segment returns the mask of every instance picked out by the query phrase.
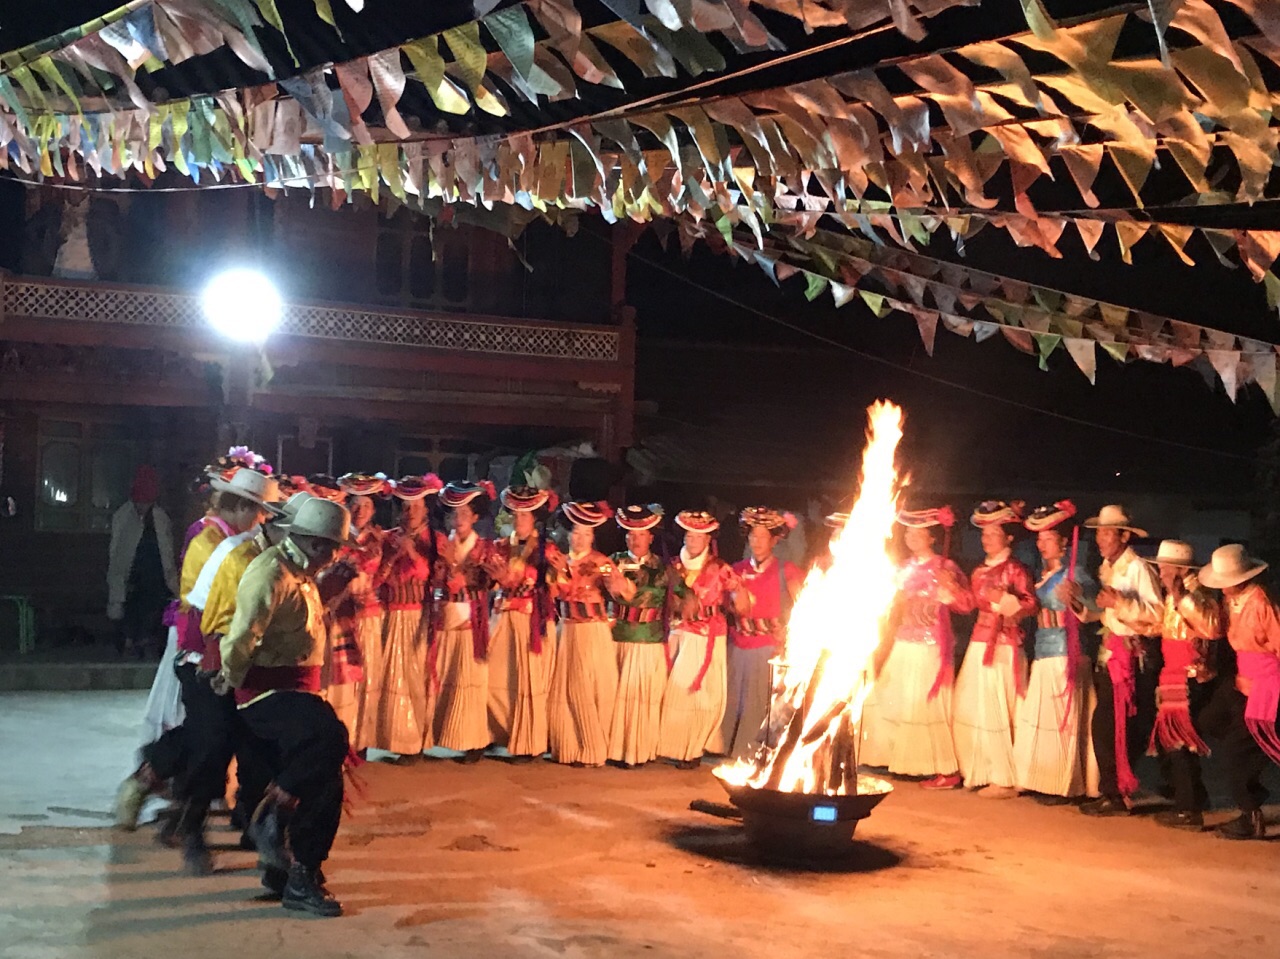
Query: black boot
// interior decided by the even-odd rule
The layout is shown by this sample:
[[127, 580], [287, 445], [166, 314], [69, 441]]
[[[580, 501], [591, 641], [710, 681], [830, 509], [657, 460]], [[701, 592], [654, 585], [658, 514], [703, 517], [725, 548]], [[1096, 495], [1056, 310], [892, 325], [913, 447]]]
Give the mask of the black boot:
[[1126, 816], [1130, 815], [1131, 811], [1122, 800], [1105, 796], [1100, 798], [1086, 802], [1079, 807], [1079, 811], [1083, 814], [1094, 817], [1103, 817]]
[[1242, 811], [1239, 817], [1217, 827], [1216, 833], [1220, 838], [1235, 840], [1266, 839], [1265, 825], [1261, 810]]
[[266, 867], [261, 878], [261, 884], [269, 893], [268, 898], [281, 899], [289, 877], [288, 871], [277, 869], [273, 867]]
[[184, 873], [190, 876], [205, 876], [212, 875], [215, 871], [213, 859], [201, 830], [183, 836], [182, 845], [183, 869]]
[[319, 870], [314, 870], [295, 862], [289, 869], [287, 882], [282, 893], [282, 904], [285, 909], [306, 912], [323, 917], [334, 917], [342, 915], [342, 906], [318, 878]]
[[1203, 815], [1199, 812], [1191, 811], [1168, 810], [1156, 813], [1153, 818], [1156, 823], [1162, 826], [1197, 832], [1202, 831], [1204, 824]]
[[279, 806], [269, 799], [264, 799], [255, 812], [245, 833], [259, 853], [259, 865], [265, 868], [287, 871], [292, 866], [292, 859], [286, 847], [284, 824]]

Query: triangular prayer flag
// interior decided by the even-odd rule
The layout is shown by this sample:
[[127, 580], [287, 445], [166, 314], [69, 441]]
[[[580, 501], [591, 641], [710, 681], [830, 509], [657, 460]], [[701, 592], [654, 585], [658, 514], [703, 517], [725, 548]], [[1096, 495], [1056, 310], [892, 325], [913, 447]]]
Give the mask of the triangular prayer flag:
[[1220, 378], [1229, 397], [1235, 402], [1239, 386], [1239, 371], [1241, 355], [1238, 350], [1206, 350], [1205, 355]]
[[1128, 343], [1102, 340], [1097, 342], [1110, 356], [1118, 362], [1125, 362], [1128, 352]]
[[865, 290], [858, 290], [859, 295], [875, 316], [882, 317], [886, 315], [889, 310], [884, 303], [885, 299], [884, 295]]
[[933, 356], [937, 325], [939, 316], [936, 312], [915, 307], [911, 311], [915, 317], [920, 336], [927, 353]]
[[1096, 355], [1095, 340], [1084, 338], [1069, 337], [1064, 340], [1065, 348], [1080, 370], [1087, 378], [1091, 384], [1096, 384]]
[[1041, 370], [1048, 370], [1047, 358], [1052, 354], [1063, 341], [1063, 337], [1058, 334], [1033, 332], [1032, 336], [1036, 344], [1039, 357], [1038, 363]]
[[837, 308], [842, 307], [848, 303], [853, 298], [857, 291], [856, 286], [849, 284], [842, 284], [831, 280], [830, 287], [834, 303]]
[[829, 280], [819, 275], [806, 271], [805, 276], [807, 286], [805, 293], [806, 299], [812, 302], [826, 290], [829, 284]]

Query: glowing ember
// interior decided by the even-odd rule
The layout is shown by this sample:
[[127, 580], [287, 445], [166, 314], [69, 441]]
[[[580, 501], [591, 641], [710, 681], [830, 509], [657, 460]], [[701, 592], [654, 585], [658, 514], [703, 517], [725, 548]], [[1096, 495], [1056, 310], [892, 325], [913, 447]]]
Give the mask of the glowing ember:
[[888, 792], [888, 783], [856, 775], [857, 727], [872, 684], [870, 668], [895, 592], [895, 567], [886, 547], [893, 533], [902, 483], [894, 466], [895, 452], [902, 435], [902, 410], [892, 403], [881, 400], [868, 409], [869, 422], [857, 497], [844, 527], [833, 535], [829, 568], [813, 567], [792, 610], [784, 653], [785, 666], [773, 688], [769, 737], [754, 759], [723, 765], [714, 771], [726, 784], [800, 793], [836, 795]]

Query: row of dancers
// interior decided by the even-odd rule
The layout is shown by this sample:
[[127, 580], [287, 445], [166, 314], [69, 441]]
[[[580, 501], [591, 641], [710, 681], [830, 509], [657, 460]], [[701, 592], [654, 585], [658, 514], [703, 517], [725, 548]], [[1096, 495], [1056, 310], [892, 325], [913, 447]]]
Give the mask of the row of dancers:
[[[1280, 612], [1258, 578], [1267, 565], [1250, 557], [1241, 544], [1222, 546], [1201, 569], [1189, 543], [1165, 539], [1151, 560], [1140, 559], [1129, 540], [1148, 536], [1119, 505], [1108, 505], [1082, 525], [1092, 531], [1102, 560], [1096, 581], [1079, 562], [1075, 505], [1065, 500], [1024, 514], [1022, 504], [990, 501], [976, 508], [970, 522], [981, 529], [984, 560], [969, 577], [935, 549], [935, 532], [955, 524], [949, 508], [900, 514], [910, 558], [901, 566], [892, 625], [863, 719], [861, 763], [904, 777], [919, 777], [927, 789], [971, 788], [999, 800], [1027, 793], [1048, 804], [1081, 801], [1080, 812], [1094, 816], [1129, 815], [1139, 786], [1133, 767], [1142, 753], [1157, 756], [1172, 807], [1154, 817], [1162, 826], [1201, 831], [1208, 802], [1200, 762], [1214, 741], [1240, 815], [1215, 830], [1227, 839], [1264, 839], [1262, 774], [1270, 762], [1280, 762], [1276, 723], [1280, 694]], [[1041, 562], [1037, 576], [1011, 555], [1016, 532], [1034, 533]], [[953, 671], [955, 643], [952, 615], [977, 613], [958, 676]], [[1086, 654], [1080, 628], [1100, 622], [1102, 640], [1095, 659]]]

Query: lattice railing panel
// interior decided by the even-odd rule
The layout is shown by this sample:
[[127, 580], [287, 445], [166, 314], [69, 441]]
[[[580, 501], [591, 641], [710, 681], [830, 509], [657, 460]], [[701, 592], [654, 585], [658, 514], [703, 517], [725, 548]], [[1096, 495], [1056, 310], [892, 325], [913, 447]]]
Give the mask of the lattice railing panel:
[[[485, 320], [287, 304], [280, 328], [280, 333], [320, 339], [519, 356], [613, 362], [619, 359], [620, 338], [616, 330], [581, 327], [504, 323]], [[205, 323], [197, 297], [193, 295], [74, 285], [20, 278], [4, 280], [4, 315], [179, 329], [198, 329]]]

